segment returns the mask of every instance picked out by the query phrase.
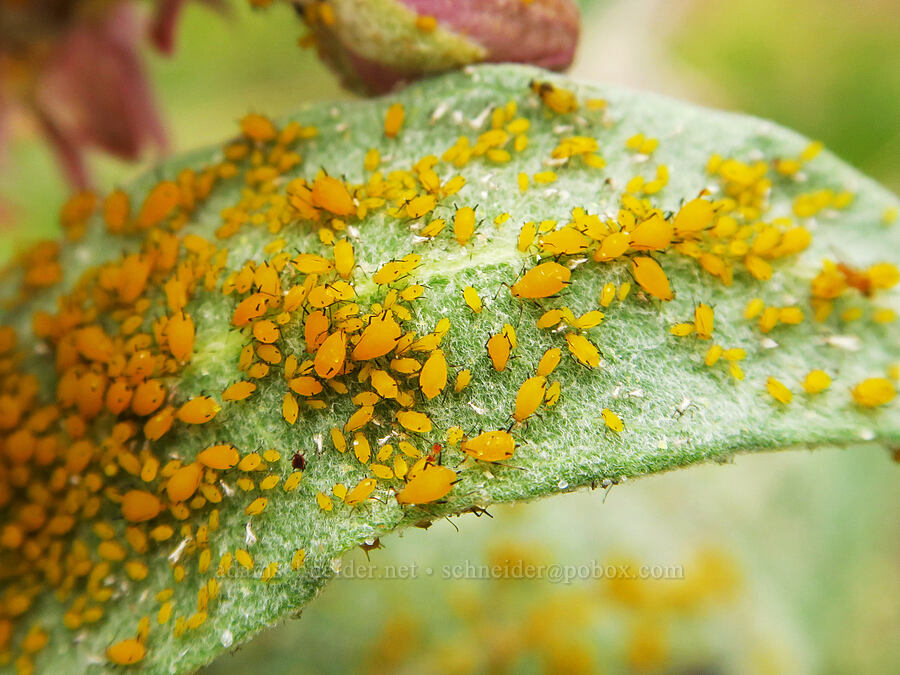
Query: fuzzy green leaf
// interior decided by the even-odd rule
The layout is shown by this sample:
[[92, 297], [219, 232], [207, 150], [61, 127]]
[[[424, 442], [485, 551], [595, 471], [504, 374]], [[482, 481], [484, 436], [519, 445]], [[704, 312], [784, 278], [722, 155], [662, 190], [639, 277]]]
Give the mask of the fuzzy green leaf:
[[[416, 252], [423, 257], [411, 280], [426, 287], [404, 327], [426, 335], [443, 316], [452, 323], [441, 345], [450, 364], [451, 385], [440, 397], [416, 405], [433, 420], [434, 432], [410, 437], [425, 452], [454, 424], [469, 434], [509, 427], [516, 393], [549, 347], [561, 347], [564, 359], [549, 380], [561, 381], [560, 401], [511, 430], [519, 445], [509, 465], [462, 463], [459, 481], [445, 501], [420, 507], [402, 507], [393, 496], [401, 481], [380, 481], [371, 501], [351, 509], [336, 500], [333, 512], [321, 511], [314, 496], [340, 483], [351, 487], [368, 474], [351, 453], [339, 454], [330, 443], [329, 428], [342, 427], [355, 408], [347, 396], [324, 393], [325, 410], [302, 408], [293, 427], [280, 415], [286, 384], [277, 366], [247, 401], [227, 403], [212, 423], [187, 427], [179, 424], [152, 448], [156, 457], [190, 459], [209, 444], [231, 442], [243, 453], [277, 447], [282, 458], [269, 469], [286, 478], [294, 452], [304, 452], [309, 464], [297, 491], [270, 490], [267, 510], [249, 518], [243, 509], [262, 492], [236, 488], [237, 471], [221, 475], [231, 493], [220, 505], [221, 527], [210, 534], [211, 572], [198, 574], [196, 558], [177, 536], [143, 556], [151, 571], [144, 581], [129, 581], [113, 564], [111, 597], [99, 622], [71, 631], [62, 625], [63, 605], [44, 592], [15, 624], [14, 646], [35, 622], [50, 633], [50, 642], [35, 658], [43, 672], [99, 672], [107, 667], [103, 651], [112, 643], [134, 635], [139, 616], [152, 617], [143, 667], [152, 672], [189, 672], [306, 604], [332, 575], [333, 562], [353, 547], [406, 526], [498, 502], [529, 499], [756, 451], [855, 444], [862, 440], [889, 446], [900, 442], [897, 402], [871, 410], [855, 404], [849, 388], [867, 377], [882, 377], [900, 358], [897, 323], [873, 323], [873, 307], [899, 309], [896, 291], [882, 291], [872, 299], [850, 291], [824, 323], [813, 322], [809, 286], [826, 257], [864, 268], [876, 262], [900, 260], [900, 230], [882, 218], [898, 199], [826, 152], [811, 161], [792, 179], [769, 170], [773, 185], [764, 221], [791, 216], [794, 197], [819, 190], [852, 190], [856, 197], [847, 208], [821, 210], [814, 218], [794, 219], [814, 233], [808, 250], [773, 262], [774, 277], [763, 284], [736, 263], [733, 284], [726, 286], [681, 252], [657, 254], [676, 294], [670, 303], [649, 298], [634, 282], [628, 260], [576, 265], [570, 286], [557, 297], [533, 302], [512, 297], [508, 288], [537, 258], [517, 251], [516, 240], [523, 222], [568, 221], [574, 207], [615, 219], [626, 183], [638, 173], [652, 180], [660, 163], [669, 166], [669, 185], [647, 199], [669, 214], [708, 188], [721, 197], [721, 183], [705, 170], [710, 155], [767, 161], [798, 156], [809, 142], [769, 122], [702, 109], [649, 94], [576, 82], [522, 66], [483, 66], [423, 82], [385, 100], [309, 107], [291, 118], [320, 131], [297, 147], [304, 161], [288, 175], [312, 179], [320, 168], [357, 186], [368, 179], [362, 163], [369, 147], [381, 150], [383, 172], [408, 169], [426, 154], [441, 156], [462, 134], [474, 138], [491, 127], [491, 110], [512, 100], [529, 123], [528, 146], [504, 163], [475, 158], [459, 170], [442, 162], [435, 169], [444, 182], [459, 173], [467, 186], [439, 202], [431, 217], [447, 218], [448, 228], [431, 242], [415, 237], [416, 220], [390, 218], [382, 208], [349, 225], [358, 267], [354, 281], [363, 311], [386, 294], [370, 278], [383, 263]], [[187, 307], [198, 329], [193, 359], [175, 384], [176, 401], [221, 391], [244, 376], [238, 369], [239, 353], [250, 338], [230, 324], [237, 298], [199, 289]], [[215, 237], [223, 209], [236, 203], [245, 184], [242, 176], [220, 183], [179, 235], [197, 234], [229, 250], [225, 274], [270, 257], [262, 249], [280, 235], [290, 251], [332, 255], [309, 222], [291, 222], [277, 235], [251, 224], [221, 243]], [[569, 357], [563, 332], [537, 329], [535, 321], [548, 308], [568, 306], [577, 316], [594, 309], [607, 282], [634, 284], [631, 296], [608, 306], [603, 324], [583, 332], [603, 353], [600, 368], [588, 369]], [[157, 626], [155, 592], [173, 585], [170, 554], [188, 570], [185, 580], [174, 586], [175, 616], [189, 617], [196, 611], [197, 595], [224, 552], [249, 549], [256, 563], [252, 572], [233, 564], [203, 626], [175, 638], [172, 624]], [[61, 249], [62, 288], [69, 291], [87, 268], [140, 249], [139, 236], [110, 237], [95, 216], [84, 238]], [[30, 293], [22, 306], [0, 311], [0, 324], [14, 324], [28, 352], [25, 367], [38, 374], [50, 399], [54, 388], [53, 361], [42, 341], [31, 337], [30, 314], [37, 309], [56, 311], [56, 290]], [[559, 115], [549, 112], [530, 87], [532, 78], [571, 88], [580, 100], [605, 98], [608, 107]], [[753, 296], [772, 306], [800, 305], [806, 317], [800, 325], [779, 325], [765, 336], [742, 312]], [[548, 162], [561, 137], [595, 137], [607, 168], [590, 168], [581, 161]], [[164, 165], [129, 189], [137, 205], [153, 182], [221, 157], [221, 150], [197, 152]], [[485, 350], [486, 339], [508, 322], [515, 326], [519, 343], [504, 373], [494, 372]], [[670, 336], [671, 325], [691, 320], [700, 301], [716, 309], [713, 341]], [[703, 357], [711, 342], [746, 350], [743, 382], [730, 376], [724, 361], [707, 368]], [[464, 204], [476, 208], [478, 229], [464, 248], [452, 238], [452, 215]], [[383, 401], [367, 436], [376, 450], [381, 437], [403, 438], [391, 424], [398, 406]], [[805, 395], [800, 383], [814, 367], [829, 371], [835, 384], [817, 396]], [[407, 118], [397, 139], [385, 139], [382, 125], [389, 104], [400, 101]], [[282, 352], [303, 354], [303, 322], [295, 319], [283, 328]], [[649, 159], [625, 149], [626, 140], [640, 132], [661, 142]], [[559, 180], [520, 192], [516, 176], [552, 169]], [[768, 376], [776, 376], [795, 393], [791, 404], [776, 403], [765, 391]], [[477, 288], [486, 308], [476, 315], [462, 301], [463, 287]], [[614, 410], [626, 424], [621, 434], [604, 428], [601, 409]], [[462, 393], [452, 391], [452, 376], [463, 367], [472, 370], [472, 383]], [[21, 272], [14, 267], [0, 288], [5, 298], [19, 293]], [[106, 481], [124, 493], [140, 481], [122, 471]], [[118, 508], [104, 500], [100, 515], [124, 531]], [[456, 468], [464, 458], [457, 447], [444, 447], [443, 463]], [[290, 570], [291, 555], [302, 547], [307, 560], [297, 573]], [[264, 583], [259, 576], [269, 562], [281, 564], [274, 580]], [[862, 307], [864, 317], [851, 323], [840, 318], [847, 307]], [[94, 549], [98, 541], [83, 522], [78, 533]], [[188, 521], [195, 528], [206, 521], [208, 505]], [[492, 222], [501, 212], [512, 217], [498, 228]]]

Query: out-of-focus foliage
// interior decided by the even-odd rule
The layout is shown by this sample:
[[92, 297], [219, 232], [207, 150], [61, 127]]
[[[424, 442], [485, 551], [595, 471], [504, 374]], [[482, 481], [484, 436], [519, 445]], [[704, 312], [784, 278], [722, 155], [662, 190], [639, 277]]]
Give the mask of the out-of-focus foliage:
[[[492, 517], [456, 519], [459, 532], [445, 522], [384, 540], [382, 550], [351, 553], [343, 559], [344, 578], [337, 578], [303, 614], [216, 662], [203, 673], [221, 675], [245, 672], [263, 663], [271, 675], [344, 672], [484, 672], [500, 661], [516, 665], [518, 671], [537, 672], [538, 666], [584, 666], [607, 673], [631, 672], [640, 660], [647, 672], [819, 672], [830, 667], [839, 672], [891, 672], [900, 661], [900, 653], [892, 637], [900, 628], [895, 599], [900, 589], [897, 543], [889, 543], [900, 524], [900, 498], [894, 488], [897, 468], [882, 451], [853, 450], [738, 458], [733, 467], [706, 466], [659, 476], [617, 488], [491, 510]], [[665, 580], [577, 579], [568, 584], [526, 577], [517, 560], [595, 570], [610, 564], [659, 565], [676, 576]], [[499, 564], [496, 578], [476, 578], [486, 565]], [[461, 572], [469, 578], [444, 579]]]
[[701, 77], [714, 83], [718, 97], [736, 109], [774, 119], [823, 141], [837, 153], [894, 188], [900, 188], [900, 54], [900, 4], [893, 0], [791, 0], [735, 0], [726, 3], [709, 0], [694, 1], [673, 32], [672, 50]]

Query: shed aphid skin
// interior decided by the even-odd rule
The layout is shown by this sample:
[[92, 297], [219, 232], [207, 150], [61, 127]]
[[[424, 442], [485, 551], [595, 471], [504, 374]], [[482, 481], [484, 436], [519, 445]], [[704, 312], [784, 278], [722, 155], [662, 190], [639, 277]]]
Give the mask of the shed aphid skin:
[[[59, 652], [58, 631], [34, 624], [31, 608], [59, 601], [72, 638], [92, 640], [91, 626], [123, 617], [113, 599], [126, 599], [135, 627], [89, 648], [115, 665], [158, 666], [155, 634], [204, 641], [229, 576], [239, 572], [271, 584], [320, 553], [315, 541], [270, 556], [270, 528], [291, 499], [312, 505], [320, 519], [361, 518], [391, 493], [404, 508], [451, 498], [458, 477], [474, 470], [478, 482], [499, 480], [504, 469], [488, 466], [528, 452], [530, 435], [571, 416], [584, 385], [613, 388], [596, 344], [610, 344], [610, 361], [619, 361], [619, 338], [637, 322], [689, 338], [694, 376], [735, 386], [759, 378], [757, 354], [826, 323], [834, 351], [849, 320], [856, 334], [893, 330], [892, 290], [900, 280], [895, 264], [878, 260], [824, 260], [802, 292], [790, 292], [782, 273], [812, 242], [814, 230], [803, 223], [852, 206], [852, 196], [838, 188], [796, 194], [777, 217], [768, 204], [786, 180], [802, 190], [798, 169], [814, 159], [812, 149], [765, 161], [711, 156], [704, 191], [676, 195], [664, 163], [623, 178], [610, 167], [601, 213], [596, 203], [562, 209], [580, 172], [599, 177], [616, 110], [550, 82], [533, 82], [511, 101], [490, 106], [481, 118], [452, 123], [458, 138], [433, 155], [408, 157], [421, 132], [450, 122], [396, 104], [380, 106], [375, 134], [354, 159], [361, 183], [330, 167], [304, 163], [318, 130], [295, 121], [282, 126], [255, 112], [242, 118], [237, 136], [209, 164], [163, 173], [144, 193], [77, 194], [64, 206], [60, 218], [68, 241], [78, 240], [94, 226], [122, 244], [109, 247], [101, 264], [85, 270], [65, 244], [44, 241], [23, 254], [10, 270], [15, 296], [2, 300], [27, 311], [36, 296], [43, 308], [0, 328], [0, 552], [9, 569], [29, 571], [0, 581], [0, 656], [33, 667], [48, 642]], [[853, 382], [827, 349], [818, 364], [796, 363], [807, 404], [840, 402], [874, 416], [895, 399], [898, 368]], [[613, 136], [636, 154], [658, 154], [656, 138], [670, 138], [649, 125]], [[714, 311], [715, 287], [743, 284], [749, 278], [754, 290], [734, 316], [727, 305]], [[510, 429], [465, 433], [472, 414], [503, 416], [512, 411]], [[792, 392], [769, 377], [770, 413], [789, 417]], [[604, 407], [600, 415], [611, 444], [626, 427], [620, 415]], [[712, 292], [689, 304], [698, 287], [684, 287], [683, 266]], [[258, 424], [272, 431], [257, 447], [247, 447], [246, 429]], [[345, 476], [322, 483], [320, 471], [338, 462]], [[685, 398], [671, 416], [681, 417], [695, 405]], [[762, 346], [734, 337], [747, 328]], [[488, 353], [464, 351], [473, 338]], [[665, 325], [669, 310], [684, 323]], [[240, 520], [236, 534], [225, 525]]]

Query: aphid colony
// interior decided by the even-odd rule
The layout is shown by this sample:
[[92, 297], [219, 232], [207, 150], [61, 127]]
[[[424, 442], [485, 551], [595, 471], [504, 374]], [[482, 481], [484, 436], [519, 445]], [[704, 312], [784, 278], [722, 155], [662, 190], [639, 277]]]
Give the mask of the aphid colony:
[[[282, 560], [256, 561], [248, 547], [222, 551], [216, 545], [221, 505], [239, 498], [246, 518], [263, 517], [272, 499], [305, 498], [336, 514], [390, 498], [404, 507], [434, 503], [450, 494], [461, 473], [512, 459], [535, 414], [558, 403], [564, 388], [553, 376], [564, 357], [588, 370], [601, 367], [603, 356], [591, 335], [619, 302], [665, 303], [675, 297], [661, 254], [694, 261], [700, 273], [727, 285], [744, 272], [762, 283], [772, 278], [777, 262], [807, 248], [812, 233], [787, 218], [763, 222], [772, 185], [766, 164], [714, 157], [707, 168], [721, 184], [724, 196], [690, 195], [673, 214], [655, 207], [647, 198], [666, 187], [669, 169], [660, 164], [654, 180], [630, 182], [613, 217], [574, 208], [568, 221], [524, 222], [512, 239], [523, 270], [501, 288], [459, 288], [459, 310], [477, 322], [497, 318], [493, 298], [502, 291], [549, 340], [542, 347], [520, 343], [513, 322], [486, 334], [482, 361], [457, 365], [443, 340], [454, 328], [454, 317], [443, 317], [422, 334], [417, 319], [430, 293], [417, 279], [426, 249], [435, 241], [469, 249], [512, 224], [510, 214], [490, 214], [488, 206], [451, 203], [467, 182], [463, 170], [469, 162], [506, 163], [527, 148], [530, 123], [513, 101], [492, 110], [489, 130], [472, 139], [463, 135], [440, 156], [424, 156], [408, 170], [382, 171], [378, 148], [365, 153], [366, 182], [355, 185], [322, 170], [297, 178], [302, 142], [316, 137], [317, 129], [292, 122], [281, 128], [256, 113], [241, 120], [242, 137], [224, 146], [219, 162], [160, 181], [137, 206], [119, 189], [100, 200], [88, 192], [74, 196], [60, 215], [68, 239], [78, 241], [98, 218], [110, 233], [141, 241], [120, 257], [88, 271], [56, 301], [56, 311], [36, 310], [30, 318], [33, 337], [46, 347], [38, 369], [22, 327], [0, 327], [0, 509], [0, 554], [7, 582], [0, 596], [0, 654], [26, 673], [50, 636], [38, 623], [27, 624], [29, 608], [44, 591], [53, 590], [72, 632], [98, 622], [114, 594], [111, 577], [138, 585], [149, 575], [147, 557], [180, 541], [172, 567], [172, 585], [154, 589], [155, 614], [140, 617], [134, 632], [107, 648], [107, 660], [123, 666], [143, 660], [154, 624], [181, 636], [204, 625], [234, 565], [266, 582], [304, 565], [305, 549], [286, 552]], [[280, 405], [269, 414], [279, 424], [315, 429], [317, 413], [349, 400], [354, 410], [325, 436], [355, 470], [350, 484], [306, 486], [307, 455], [234, 446], [228, 439], [164, 456], [160, 440], [197, 425], [216, 425], [267, 390], [278, 390]], [[432, 405], [464, 405], [473, 374], [496, 379], [519, 354], [535, 357], [536, 369], [516, 382], [506, 429], [436, 428]], [[179, 391], [179, 377], [206, 332], [238, 331], [243, 345], [235, 365], [240, 375], [221, 390], [186, 396]], [[897, 267], [882, 262], [863, 270], [827, 261], [810, 292], [815, 320], [825, 321], [835, 301], [852, 292], [864, 301], [898, 283]], [[690, 321], [672, 325], [671, 334], [705, 347], [705, 367], [724, 360], [739, 381], [746, 350], [711, 343], [718, 323], [714, 308], [700, 300]], [[367, 216], [376, 214], [412, 230], [407, 254], [388, 260], [356, 260]], [[59, 244], [43, 243], [20, 258], [20, 296], [13, 303], [25, 306], [32, 294], [62, 281]], [[593, 309], [578, 314], [562, 303], [586, 266], [614, 266], [632, 280], [604, 284]], [[190, 231], [192, 212], [226, 181], [244, 181], [238, 201], [224, 208], [213, 240]], [[560, 171], [572, 163], [600, 173], [605, 166], [594, 137], [562, 137], [549, 158]], [[807, 320], [800, 307], [768, 307], [757, 297], [746, 306], [745, 320], [757, 320], [760, 333]], [[568, 115], [582, 106], [574, 94], [548, 83], [532, 83], [547, 115]], [[891, 380], [874, 376], [852, 387], [857, 404], [875, 408], [896, 396]], [[254, 259], [230, 260], [229, 240], [261, 227], [272, 239]], [[216, 293], [232, 302], [227, 326], [209, 324], [191, 309]], [[407, 111], [397, 102], [387, 109], [383, 131], [388, 143], [400, 143]], [[313, 252], [291, 248], [291, 228], [313, 228], [320, 243]], [[556, 172], [544, 169], [516, 179], [520, 192], [557, 181]], [[802, 384], [808, 395], [820, 393], [833, 384], [827, 371], [812, 370]], [[614, 435], [627, 432], [627, 420], [604, 407], [597, 420]], [[194, 606], [176, 605], [174, 585], [187, 581], [197, 587]], [[780, 405], [791, 403], [790, 389], [772, 376], [765, 387]], [[637, 133], [625, 146], [649, 157], [659, 142]], [[809, 198], [819, 208], [842, 208], [849, 197], [820, 194]], [[55, 391], [44, 391], [35, 372], [55, 370]], [[586, 110], [606, 114], [602, 101], [587, 101]], [[794, 202], [798, 216], [813, 207]]]

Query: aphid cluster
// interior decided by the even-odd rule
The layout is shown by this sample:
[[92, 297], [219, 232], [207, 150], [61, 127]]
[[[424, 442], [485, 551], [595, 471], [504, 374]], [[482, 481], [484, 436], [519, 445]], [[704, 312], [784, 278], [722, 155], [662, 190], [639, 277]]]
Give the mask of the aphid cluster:
[[[302, 146], [318, 132], [293, 121], [280, 128], [261, 114], [243, 118], [240, 137], [224, 146], [218, 162], [157, 182], [138, 205], [120, 189], [101, 199], [87, 192], [74, 196], [60, 215], [67, 239], [78, 240], [98, 220], [110, 234], [129, 238], [124, 255], [89, 271], [57, 298], [55, 311], [34, 311], [30, 330], [45, 350], [42, 379], [54, 370], [55, 390], [43, 389], [22, 326], [0, 326], [0, 555], [8, 580], [0, 594], [0, 651], [26, 673], [50, 635], [26, 617], [36, 598], [49, 589], [65, 608], [65, 626], [74, 632], [100, 620], [114, 595], [110, 577], [139, 586], [149, 576], [147, 557], [173, 545], [172, 585], [152, 589], [156, 609], [105, 652], [109, 662], [125, 665], [144, 659], [150, 632], [164, 625], [178, 637], [202, 628], [233, 569], [269, 582], [304, 565], [306, 549], [287, 551], [281, 560], [255, 561], [250, 545], [221, 552], [216, 544], [221, 505], [237, 500], [246, 519], [263, 518], [276, 498], [303, 498], [336, 515], [389, 499], [407, 508], [448, 497], [461, 474], [512, 459], [540, 410], [558, 404], [564, 379], [552, 379], [564, 357], [585, 370], [601, 369], [604, 357], [593, 334], [623, 302], [641, 302], [658, 308], [676, 296], [665, 267], [669, 256], [693, 262], [699, 273], [729, 286], [737, 273], [767, 282], [779, 261], [807, 249], [813, 234], [787, 217], [765, 220], [772, 181], [768, 164], [713, 157], [707, 168], [721, 185], [723, 196], [690, 195], [674, 213], [660, 209], [649, 199], [668, 185], [668, 168], [660, 163], [652, 180], [630, 181], [613, 214], [598, 215], [577, 207], [566, 222], [536, 219], [516, 226], [512, 254], [522, 261], [521, 271], [499, 288], [462, 287], [455, 297], [466, 320], [485, 327], [483, 360], [459, 365], [444, 341], [457, 317], [443, 317], [423, 333], [418, 317], [429, 307], [429, 290], [421, 278], [423, 256], [434, 243], [471, 251], [510, 225], [510, 213], [493, 215], [487, 205], [452, 202], [466, 185], [465, 168], [471, 161], [501, 166], [527, 149], [532, 121], [511, 101], [490, 111], [490, 129], [472, 138], [462, 135], [440, 156], [424, 155], [408, 169], [381, 170], [381, 152], [371, 147], [362, 161], [367, 178], [359, 184], [314, 168], [303, 175]], [[228, 438], [165, 455], [161, 441], [200, 424], [211, 428], [273, 390], [280, 402], [269, 418], [281, 426], [315, 429], [322, 410], [351, 409], [341, 424], [326, 429], [325, 451], [343, 454], [351, 484], [309, 485], [302, 477], [313, 459], [308, 453], [237, 447]], [[515, 382], [507, 429], [438, 428], [431, 416], [436, 406], [465, 405], [472, 378], [509, 378], [518, 359], [537, 365]], [[862, 270], [826, 260], [809, 293], [814, 320], [824, 321], [837, 301], [865, 302], [900, 281], [896, 266], [881, 262]], [[234, 379], [219, 391], [184, 394], [179, 380], [203, 337], [234, 330], [242, 340]], [[569, 166], [601, 172], [605, 165], [595, 137], [570, 135], [561, 138], [542, 168], [516, 177], [518, 191], [552, 185]], [[706, 368], [724, 360], [739, 381], [747, 350], [710, 343], [724, 319], [700, 299], [691, 320], [671, 326], [670, 333], [705, 347]], [[43, 242], [21, 257], [18, 305], [61, 282], [60, 245]], [[364, 260], [366, 220], [372, 213], [409, 232], [409, 252], [391, 260]], [[580, 102], [572, 91], [535, 81], [524, 97], [539, 97], [542, 116], [606, 111], [603, 101]], [[243, 185], [238, 198], [220, 211], [221, 221], [210, 240], [190, 231], [192, 214], [226, 181]], [[770, 307], [759, 297], [747, 305], [743, 320], [756, 320], [762, 334], [807, 320], [800, 306]], [[579, 313], [564, 304], [569, 290], [587, 268], [628, 278], [604, 283], [593, 307]], [[878, 407], [895, 398], [891, 380], [875, 376], [852, 386], [852, 399], [861, 406]], [[541, 332], [541, 345], [520, 342], [512, 320], [493, 309], [502, 291]], [[847, 196], [816, 194], [793, 204], [797, 216], [850, 204]], [[229, 245], [260, 229], [271, 241], [251, 259], [234, 260]], [[383, 132], [387, 144], [402, 142], [407, 110], [395, 102], [385, 112]], [[194, 310], [213, 295], [230, 303], [230, 320], [222, 327]], [[626, 147], [649, 162], [660, 143], [639, 133], [627, 140]], [[809, 396], [832, 385], [830, 374], [814, 369], [801, 384]], [[628, 432], [627, 420], [603, 407], [599, 419], [614, 435]], [[290, 244], [295, 227], [316, 232], [315, 250], [298, 250]], [[779, 404], [790, 404], [793, 393], [772, 376], [765, 387]], [[194, 584], [197, 600], [189, 607], [175, 601], [174, 584]], [[783, 178], [799, 172], [786, 159], [775, 166]], [[317, 3], [316, 21], [329, 21], [325, 3]]]

